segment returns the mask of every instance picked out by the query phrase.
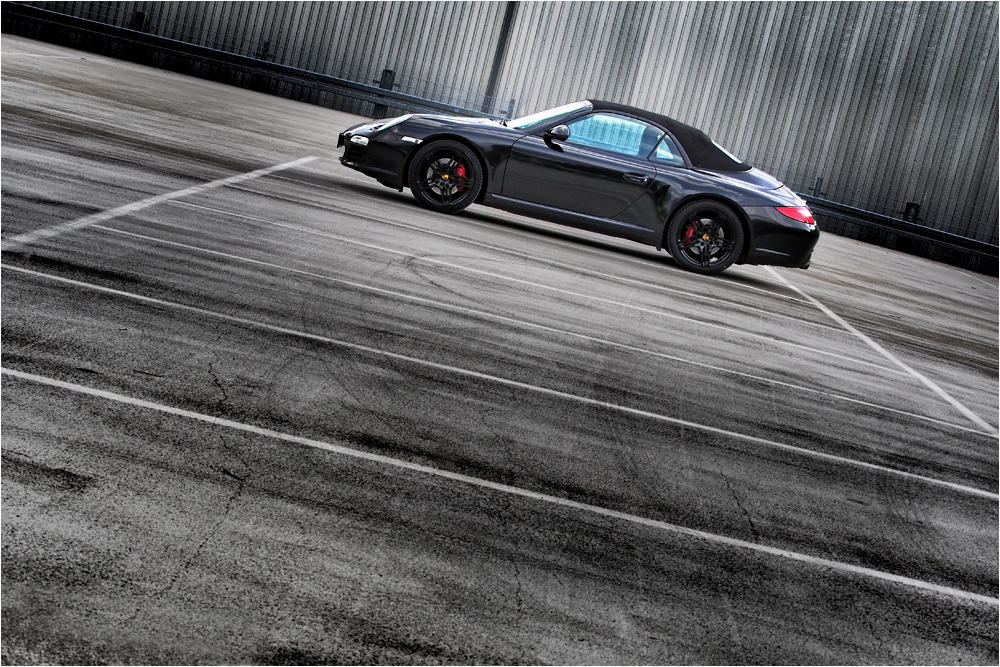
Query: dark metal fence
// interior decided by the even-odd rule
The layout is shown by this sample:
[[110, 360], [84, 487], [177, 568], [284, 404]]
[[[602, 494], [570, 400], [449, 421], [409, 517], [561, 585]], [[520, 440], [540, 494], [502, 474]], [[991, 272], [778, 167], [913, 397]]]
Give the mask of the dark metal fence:
[[992, 245], [904, 220], [845, 205], [841, 203], [827, 200], [804, 193], [800, 193], [813, 211], [820, 228], [824, 231], [958, 266], [982, 273], [998, 274], [998, 247]]
[[[249, 34], [228, 22], [196, 23], [169, 17], [164, 3], [44, 2], [31, 5], [59, 14], [81, 18], [101, 24], [129, 29], [180, 42], [202, 46], [217, 51], [304, 70], [360, 84], [375, 85], [381, 88], [467, 110], [477, 110], [492, 117], [511, 117], [516, 101], [461, 88], [375, 66], [356, 58], [338, 60], [325, 51], [320, 52], [313, 43], [306, 43], [290, 48], [286, 41], [277, 39], [262, 30]], [[261, 14], [259, 23], [275, 21], [262, 3], [258, 10]], [[377, 116], [369, 106], [345, 110]], [[235, 24], [245, 23], [246, 16], [239, 19]], [[392, 72], [387, 82], [385, 72]]]
[[[974, 221], [956, 216], [938, 213], [934, 214], [935, 227], [921, 224], [920, 204], [876, 196], [868, 192], [825, 183], [822, 177], [809, 177], [786, 168], [767, 165], [755, 165], [779, 179], [808, 202], [822, 231], [858, 240], [991, 275], [998, 275], [998, 247], [996, 243], [989, 243], [970, 238], [963, 234]], [[879, 204], [874, 207], [870, 204], [874, 200]], [[857, 203], [865, 202], [866, 207]]]
[[[920, 215], [922, 207], [920, 202], [903, 202], [898, 199], [879, 195], [859, 188], [851, 188], [839, 183], [828, 183], [819, 175], [809, 176], [784, 167], [754, 163], [755, 166], [773, 175], [798, 193], [805, 193], [813, 198], [837, 202], [846, 206], [867, 211], [878, 216], [885, 216], [916, 223], [925, 221]], [[939, 211], [932, 212], [934, 223], [933, 229], [942, 231], [961, 237], [968, 237], [967, 232], [977, 221], [970, 218], [946, 213]], [[992, 246], [996, 247], [998, 239], [995, 229], [990, 240]], [[908, 203], [911, 215], [907, 216]]]
[[[2, 2], [2, 31], [68, 45], [73, 47], [290, 98], [342, 109], [344, 99], [371, 103], [363, 115], [374, 116], [372, 104], [378, 109], [444, 113], [502, 119], [504, 115], [481, 111], [488, 101], [469, 95], [464, 97], [445, 87], [424, 87], [449, 101], [399, 91], [404, 84], [415, 85], [413, 78], [389, 89], [380, 87], [374, 79], [371, 84], [305, 70], [271, 62], [260, 49], [252, 56], [187, 43], [156, 35], [134, 29], [148, 23], [148, 17], [131, 15], [128, 20], [109, 9], [112, 15], [127, 25], [121, 26], [68, 15], [20, 3]], [[449, 100], [467, 101], [481, 106], [472, 108], [455, 104]], [[507, 111], [513, 107], [513, 100], [507, 100]]]

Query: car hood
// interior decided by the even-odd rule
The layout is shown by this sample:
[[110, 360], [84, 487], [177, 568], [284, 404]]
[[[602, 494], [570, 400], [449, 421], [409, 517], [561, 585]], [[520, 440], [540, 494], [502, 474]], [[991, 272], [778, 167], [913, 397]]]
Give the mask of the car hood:
[[437, 123], [449, 125], [484, 125], [498, 127], [504, 127], [500, 122], [488, 118], [476, 117], [470, 117], [430, 114], [414, 114], [413, 118], [429, 120]]
[[[407, 114], [403, 117], [363, 121], [346, 129], [343, 133], [377, 133], [387, 129], [394, 129], [412, 121], [421, 121], [438, 126], [490, 126], [500, 128], [506, 127], [498, 122], [487, 118], [471, 117], [463, 117], [447, 115], [429, 114]], [[385, 128], [388, 123], [389, 127]]]

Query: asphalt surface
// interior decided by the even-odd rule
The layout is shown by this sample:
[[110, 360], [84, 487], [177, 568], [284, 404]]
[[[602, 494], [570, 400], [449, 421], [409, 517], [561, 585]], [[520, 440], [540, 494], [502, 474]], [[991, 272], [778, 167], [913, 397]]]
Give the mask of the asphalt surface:
[[335, 138], [354, 116], [5, 35], [2, 47], [2, 646], [4, 663], [647, 663], [998, 663], [998, 280], [826, 234], [808, 271], [741, 266], [711, 278], [684, 273], [654, 249], [477, 207], [455, 216], [437, 215], [339, 164]]

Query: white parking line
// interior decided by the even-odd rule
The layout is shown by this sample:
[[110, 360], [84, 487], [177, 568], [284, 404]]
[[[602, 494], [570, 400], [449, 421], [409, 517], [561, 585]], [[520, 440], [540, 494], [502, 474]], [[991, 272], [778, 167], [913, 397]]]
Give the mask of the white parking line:
[[[780, 346], [788, 347], [842, 360], [849, 363], [872, 367], [881, 371], [908, 377], [908, 373], [893, 368], [851, 357], [734, 328], [695, 319], [659, 310], [630, 304], [520, 279], [419, 255], [413, 254], [326, 233], [262, 219], [255, 219], [266, 224], [292, 230], [411, 259], [531, 287], [555, 292], [564, 295], [606, 304], [618, 308], [622, 308], [723, 331], [732, 334], [751, 338]], [[229, 258], [247, 261], [254, 261], [237, 256], [130, 232], [100, 225], [95, 225], [95, 229], [197, 251], [218, 254]]]
[[[262, 266], [318, 279], [356, 289], [429, 306], [440, 309], [575, 338], [632, 352], [774, 385], [835, 400], [848, 402], [966, 432], [988, 436], [993, 434], [970, 427], [834, 393], [705, 363], [607, 339], [549, 326], [395, 291], [266, 262], [241, 258], [212, 251], [205, 251], [214, 254], [218, 254]], [[0, 263], [0, 268], [96, 291], [114, 294], [128, 298], [137, 298], [138, 295], [106, 287]]]
[[1000, 600], [988, 596], [868, 568], [724, 536], [530, 490], [419, 464], [399, 459], [225, 419], [28, 373], [0, 367], [0, 373], [28, 381], [81, 394], [235, 430], [325, 451], [360, 460], [389, 466], [473, 486], [653, 528], [702, 541], [770, 555], [844, 573], [863, 576], [949, 596], [953, 598], [1000, 607]]
[[87, 227], [138, 211], [167, 201], [201, 193], [212, 189], [254, 179], [278, 171], [290, 168], [318, 159], [315, 155], [301, 159], [214, 181], [159, 195], [93, 214], [51, 227], [24, 233], [2, 242], [0, 249], [7, 251], [14, 250], [41, 240], [54, 237], [68, 231]]
[[24, 52], [12, 51], [2, 51], [0, 54], [4, 57], [13, 56], [48, 59], [61, 59], [84, 60], [88, 59], [81, 56], [69, 56], [47, 55]]
[[980, 278], [965, 271], [960, 270], [957, 272], [968, 278], [970, 278], [980, 283], [993, 288], [997, 289], [1000, 285], [986, 281]]
[[[825, 329], [832, 332], [843, 333], [842, 329], [824, 323], [808, 321], [792, 315], [787, 315], [723, 299], [708, 296], [702, 293], [696, 293], [619, 275], [607, 273], [514, 250], [416, 226], [393, 221], [371, 218], [366, 218], [381, 224], [417, 232], [425, 235], [448, 239], [476, 247], [485, 248], [491, 251], [566, 269], [578, 273], [635, 285], [648, 289], [694, 298], [703, 303], [707, 302], [722, 305], [726, 307], [772, 318], [786, 319], [802, 325]], [[177, 205], [206, 210], [228, 215], [264, 222], [270, 221], [225, 210], [183, 201], [171, 202]], [[336, 208], [327, 209], [356, 217], [356, 213]], [[276, 178], [297, 183], [303, 183], [295, 179], [280, 176]], [[340, 191], [322, 186], [315, 186], [335, 192]]]
[[992, 435], [1000, 436], [1000, 431], [986, 422], [950, 395], [937, 384], [902, 361], [868, 336], [864, 334], [817, 300], [807, 294], [802, 290], [788, 281], [771, 267], [765, 267], [777, 279], [790, 287], [847, 330], [859, 338], [870, 347], [900, 367], [905, 371], [917, 379], [957, 409], [974, 423], [987, 431]]
[[[823, 460], [888, 474], [947, 488], [967, 494], [1000, 500], [1000, 495], [987, 491], [888, 467], [795, 446], [759, 437], [688, 421], [600, 400], [431, 361], [350, 342], [208, 310], [165, 300], [83, 283], [69, 279], [37, 274], [67, 283], [79, 285], [158, 306], [171, 308], [274, 332], [320, 342], [330, 345], [388, 358], [445, 372], [513, 387], [529, 391], [688, 428]], [[22, 269], [13, 269], [26, 273], [30, 272]]]

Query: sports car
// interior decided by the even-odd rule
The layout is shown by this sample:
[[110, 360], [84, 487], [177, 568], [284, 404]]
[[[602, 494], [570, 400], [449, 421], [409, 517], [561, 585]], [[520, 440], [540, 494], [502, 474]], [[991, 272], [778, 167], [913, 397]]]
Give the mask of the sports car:
[[735, 263], [807, 268], [820, 233], [806, 202], [776, 179], [737, 158], [711, 140], [704, 132], [665, 116], [629, 106], [596, 100], [583, 100], [509, 121], [424, 114], [413, 114], [356, 125], [339, 134], [338, 146], [344, 147], [341, 163], [397, 190], [408, 187], [419, 204], [434, 211], [451, 214], [475, 203], [666, 249], [681, 268], [703, 274], [717, 274]]

